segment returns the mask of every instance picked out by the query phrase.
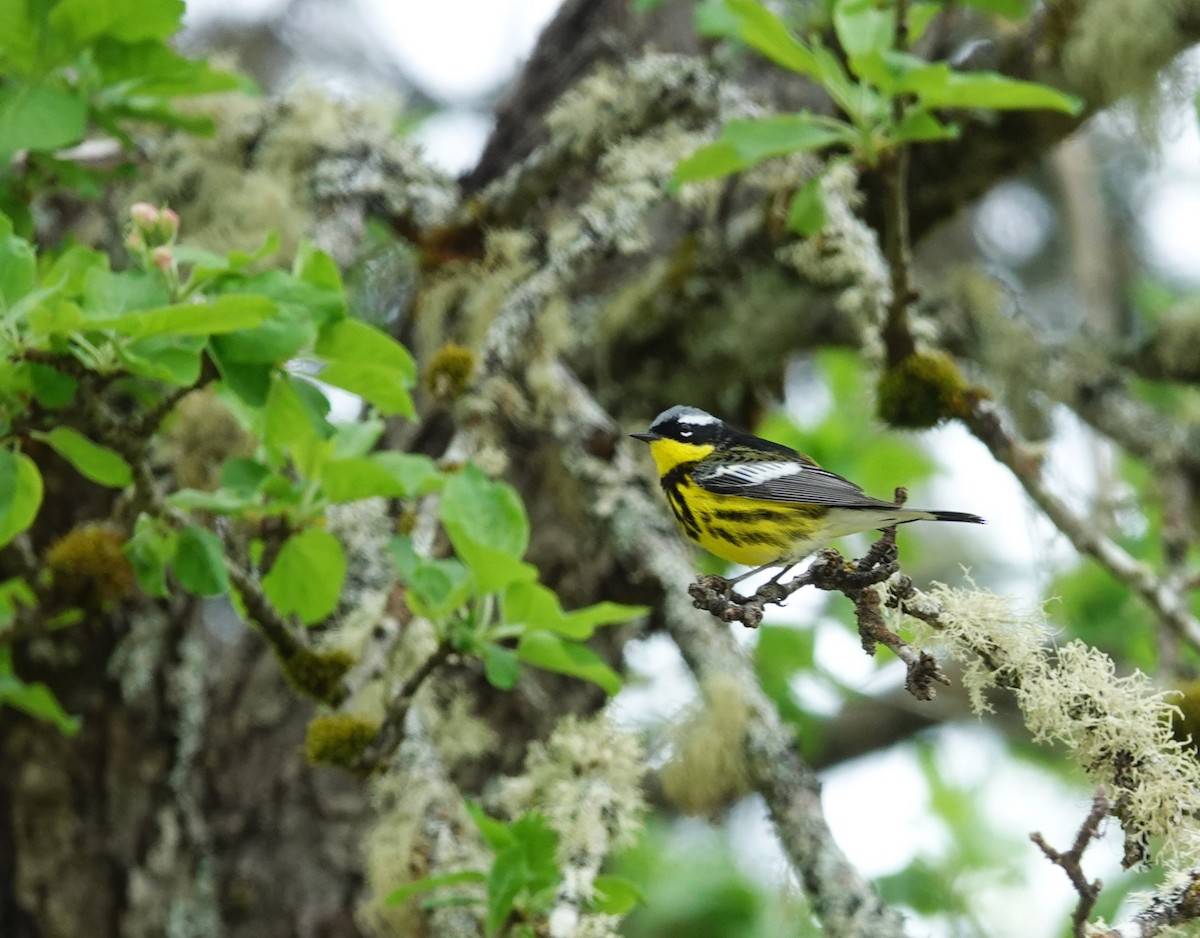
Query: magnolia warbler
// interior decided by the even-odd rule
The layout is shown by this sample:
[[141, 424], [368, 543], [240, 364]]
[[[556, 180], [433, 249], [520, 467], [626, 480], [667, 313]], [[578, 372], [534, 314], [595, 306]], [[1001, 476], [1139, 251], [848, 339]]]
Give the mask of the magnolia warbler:
[[904, 508], [866, 495], [860, 487], [818, 465], [813, 459], [788, 447], [739, 431], [699, 408], [677, 405], [661, 413], [646, 430], [631, 435], [649, 443], [668, 502], [679, 524], [689, 538], [722, 559], [757, 568], [742, 576], [775, 566], [787, 568], [837, 537], [912, 521], [929, 520], [983, 523], [983, 519], [971, 513]]

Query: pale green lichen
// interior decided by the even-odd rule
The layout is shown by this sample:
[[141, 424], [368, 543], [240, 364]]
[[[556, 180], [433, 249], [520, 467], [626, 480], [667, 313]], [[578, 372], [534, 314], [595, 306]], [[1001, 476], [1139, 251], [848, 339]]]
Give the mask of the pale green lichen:
[[1070, 23], [1061, 59], [1069, 86], [1093, 103], [1107, 104], [1127, 95], [1149, 95], [1158, 86], [1162, 67], [1192, 42], [1180, 25], [1187, 21], [1191, 5], [1185, 0], [1088, 0], [1084, 3], [1065, 4], [1060, 0], [1053, 7], [1070, 7], [1075, 15]]
[[857, 186], [857, 177], [852, 167], [843, 161], [832, 164], [823, 177], [821, 186], [826, 210], [826, 224], [817, 235], [792, 242], [780, 248], [776, 255], [780, 262], [793, 268], [807, 281], [817, 285], [838, 290], [836, 307], [865, 325], [878, 322], [890, 295], [888, 267], [880, 251], [876, 234], [859, 216], [856, 210], [862, 198]]
[[987, 691], [998, 686], [1015, 686], [1014, 695], [1035, 742], [1060, 743], [1094, 780], [1113, 788], [1125, 831], [1139, 844], [1162, 837], [1164, 858], [1194, 860], [1200, 841], [1195, 820], [1200, 814], [1200, 767], [1189, 746], [1172, 737], [1173, 708], [1169, 694], [1161, 693], [1141, 671], [1119, 677], [1109, 656], [1076, 640], [1056, 648], [1049, 645], [1050, 630], [1041, 616], [1017, 614], [1006, 599], [978, 590], [957, 590], [939, 585], [922, 600], [937, 607], [939, 628], [917, 627], [917, 644], [941, 644], [964, 668], [963, 683], [977, 712], [988, 710]]
[[[300, 88], [282, 97], [266, 99], [226, 94], [206, 103], [215, 118], [215, 133], [208, 138], [176, 133], [156, 142], [152, 169], [129, 190], [128, 200], [168, 204], [179, 213], [187, 242], [221, 252], [258, 249], [267, 231], [279, 232], [282, 257], [291, 258], [301, 239], [314, 232], [313, 212], [325, 203], [353, 201], [381, 204], [385, 213], [423, 229], [442, 223], [459, 200], [453, 181], [430, 166], [413, 141], [397, 136], [393, 130], [399, 102], [351, 106], [312, 89]], [[356, 243], [326, 244], [334, 225], [325, 224], [314, 235], [345, 264], [352, 261]]]
[[532, 258], [536, 245], [534, 237], [530, 233], [506, 229], [492, 229], [485, 234], [483, 258], [477, 261], [456, 261], [442, 265], [423, 287], [418, 297], [414, 344], [418, 359], [427, 360], [452, 336], [470, 348], [479, 348], [487, 330], [510, 296], [534, 270]]
[[601, 865], [612, 850], [631, 845], [642, 826], [646, 808], [639, 781], [643, 769], [640, 745], [633, 735], [617, 728], [602, 714], [586, 721], [570, 715], [562, 719], [545, 743], [534, 743], [529, 750], [523, 775], [503, 781], [499, 798], [510, 817], [537, 810], [559, 835], [558, 858], [562, 872], [556, 905], [550, 916], [559, 928], [590, 929], [583, 934], [607, 935], [612, 918], [586, 912]]
[[431, 736], [446, 766], [451, 768], [466, 760], [477, 759], [484, 754], [496, 751], [500, 741], [495, 729], [477, 714], [478, 702], [469, 682], [464, 676], [458, 675], [449, 679], [431, 684], [429, 694], [422, 699], [429, 704], [421, 709]]
[[567, 143], [575, 155], [584, 156], [597, 147], [606, 147], [632, 130], [660, 125], [667, 116], [711, 106], [719, 91], [718, 79], [698, 59], [688, 56], [653, 53], [620, 66], [602, 65], [563, 95], [547, 115], [546, 125], [553, 139]]
[[726, 808], [750, 789], [750, 775], [745, 760], [745, 736], [752, 717], [751, 706], [741, 685], [730, 675], [718, 673], [706, 678], [702, 685], [702, 701], [672, 732], [672, 754], [660, 773], [664, 791], [668, 798], [687, 814], [708, 815]]
[[[415, 896], [401, 906], [385, 906], [382, 901], [397, 888], [428, 875], [466, 870], [488, 870], [491, 858], [478, 838], [462, 835], [472, 827], [459, 798], [441, 771], [423, 727], [410, 727], [410, 732], [398, 754], [396, 764], [372, 781], [370, 794], [376, 817], [365, 838], [365, 873], [370, 896], [359, 908], [359, 917], [374, 934], [404, 936], [423, 934], [424, 915], [419, 911], [421, 896]], [[455, 931], [443, 930], [439, 934], [480, 934], [479, 905], [442, 910], [443, 914], [474, 922], [474, 927]], [[483, 888], [472, 883], [455, 887], [456, 894], [483, 899]], [[428, 922], [434, 931], [437, 921]]]

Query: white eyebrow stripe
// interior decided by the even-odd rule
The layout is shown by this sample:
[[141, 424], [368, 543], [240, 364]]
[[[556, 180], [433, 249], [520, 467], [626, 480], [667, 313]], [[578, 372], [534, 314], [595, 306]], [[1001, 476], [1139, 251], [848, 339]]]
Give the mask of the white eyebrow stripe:
[[698, 411], [693, 413], [685, 413], [676, 417], [677, 422], [682, 424], [699, 425], [709, 425], [719, 423], [719, 419], [707, 413]]
[[804, 465], [796, 461], [771, 461], [758, 463], [725, 465], [716, 468], [706, 474], [706, 478], [713, 479], [724, 476], [730, 476], [739, 481], [748, 484], [759, 484], [798, 474], [804, 471]]

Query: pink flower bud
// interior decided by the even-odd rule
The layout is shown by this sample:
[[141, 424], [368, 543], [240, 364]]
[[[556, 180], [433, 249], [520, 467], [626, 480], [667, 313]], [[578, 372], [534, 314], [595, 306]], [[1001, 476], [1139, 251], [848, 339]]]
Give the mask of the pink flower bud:
[[158, 223], [160, 215], [158, 208], [149, 203], [143, 202], [139, 202], [133, 204], [130, 208], [130, 215], [135, 224], [140, 227], [147, 228], [154, 226]]
[[163, 245], [154, 248], [151, 252], [151, 259], [154, 265], [165, 273], [170, 270], [174, 262], [173, 253], [169, 246]]
[[137, 229], [133, 229], [126, 237], [124, 241], [125, 247], [132, 253], [140, 253], [145, 250], [146, 245], [141, 231]]
[[168, 240], [173, 238], [178, 234], [180, 222], [178, 214], [166, 206], [159, 212], [159, 227], [163, 234]]

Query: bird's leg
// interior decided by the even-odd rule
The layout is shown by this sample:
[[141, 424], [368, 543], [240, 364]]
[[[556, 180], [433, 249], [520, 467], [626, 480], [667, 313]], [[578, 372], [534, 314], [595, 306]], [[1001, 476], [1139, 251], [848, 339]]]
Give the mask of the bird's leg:
[[[779, 560], [759, 566], [733, 578], [727, 578], [725, 595], [728, 599], [733, 593], [734, 586], [744, 580], [780, 564]], [[776, 584], [782, 576], [792, 568], [795, 564], [784, 563], [776, 574], [764, 585], [768, 586]]]

